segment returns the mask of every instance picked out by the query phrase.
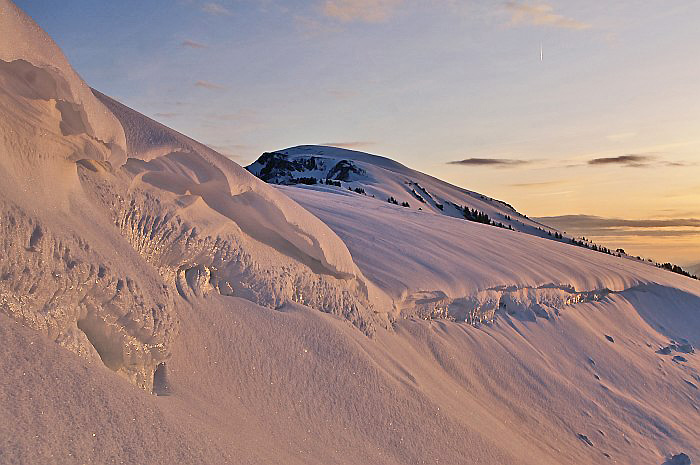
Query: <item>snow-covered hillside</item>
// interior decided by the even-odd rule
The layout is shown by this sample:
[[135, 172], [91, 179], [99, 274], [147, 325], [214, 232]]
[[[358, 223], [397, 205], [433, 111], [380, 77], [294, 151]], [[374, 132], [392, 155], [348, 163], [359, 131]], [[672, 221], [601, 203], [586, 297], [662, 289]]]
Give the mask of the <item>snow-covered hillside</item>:
[[266, 153], [246, 168], [261, 179], [272, 184], [291, 185], [310, 185], [319, 190], [344, 189], [416, 210], [431, 212], [457, 218], [497, 225], [539, 236], [551, 238], [557, 230], [538, 223], [517, 212], [510, 204], [450, 184], [428, 175], [411, 169], [391, 159], [366, 153], [334, 147], [305, 145]]
[[318, 190], [311, 187], [284, 187], [280, 189], [329, 225], [347, 244], [354, 259], [365, 275], [391, 296], [406, 315], [438, 315], [454, 317], [459, 320], [491, 319], [496, 310], [524, 311], [533, 316], [557, 312], [567, 303], [604, 298], [610, 292], [621, 291], [645, 284], [656, 283], [694, 293], [700, 292], [700, 283], [636, 260], [606, 254], [518, 232], [422, 211], [408, 209], [341, 189]]
[[[591, 464], [666, 465], [700, 457], [700, 282], [661, 269], [541, 237], [541, 226], [516, 213], [508, 205], [453, 186], [380, 157], [337, 149], [303, 146], [250, 170], [282, 185], [289, 176], [339, 180], [341, 186], [272, 186], [205, 146], [154, 121], [86, 86], [47, 34], [9, 0], [0, 0], [0, 342], [0, 463], [297, 464], [464, 464], [534, 465]], [[504, 229], [464, 219], [464, 206], [504, 224]]]
[[272, 308], [288, 301], [301, 302], [313, 308], [344, 316], [367, 332], [388, 323], [386, 299], [359, 272], [343, 242], [320, 220], [225, 157], [91, 90], [77, 75], [48, 36], [10, 2], [3, 2], [0, 18], [0, 104], [1, 112], [0, 203], [3, 236], [0, 292], [3, 311], [89, 359], [102, 359], [107, 365], [147, 390], [151, 388], [155, 368], [167, 358], [178, 328], [177, 299], [211, 291], [237, 295]]

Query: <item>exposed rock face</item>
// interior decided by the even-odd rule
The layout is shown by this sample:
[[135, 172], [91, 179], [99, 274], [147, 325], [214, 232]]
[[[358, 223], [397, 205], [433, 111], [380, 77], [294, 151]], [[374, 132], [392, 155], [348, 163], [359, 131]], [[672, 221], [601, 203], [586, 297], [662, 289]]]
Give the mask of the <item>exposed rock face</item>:
[[355, 165], [352, 161], [346, 160], [341, 160], [330, 170], [327, 176], [327, 179], [342, 181], [350, 181], [352, 174], [359, 176], [366, 174], [364, 170]]
[[332, 180], [347, 182], [366, 175], [366, 172], [351, 160], [337, 160], [320, 156], [299, 156], [293, 157], [285, 153], [277, 152], [265, 152], [251, 165], [245, 168], [264, 181], [276, 184], [296, 184], [298, 179], [305, 179], [310, 177], [319, 181]]
[[261, 166], [260, 170], [255, 174], [261, 179], [267, 182], [272, 180], [276, 180], [280, 181], [284, 180], [288, 181], [293, 178], [295, 173], [302, 173], [308, 171], [324, 170], [325, 166], [325, 162], [317, 157], [310, 157], [303, 159], [294, 159], [290, 160], [288, 155], [276, 152], [264, 152], [257, 161]]

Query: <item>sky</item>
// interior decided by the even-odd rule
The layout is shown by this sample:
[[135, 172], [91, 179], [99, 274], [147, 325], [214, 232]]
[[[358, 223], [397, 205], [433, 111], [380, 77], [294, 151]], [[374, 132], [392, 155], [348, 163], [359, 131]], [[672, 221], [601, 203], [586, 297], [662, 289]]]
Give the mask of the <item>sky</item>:
[[222, 0], [215, 2], [194, 0], [15, 0], [59, 43], [74, 67], [90, 85], [145, 114], [224, 153], [244, 166], [264, 152], [302, 144], [336, 145], [383, 155], [455, 184], [509, 202], [525, 214], [610, 247], [623, 247], [631, 254], [687, 265], [700, 262], [700, 59], [700, 2], [693, 0], [622, 0], [617, 2], [440, 0]]

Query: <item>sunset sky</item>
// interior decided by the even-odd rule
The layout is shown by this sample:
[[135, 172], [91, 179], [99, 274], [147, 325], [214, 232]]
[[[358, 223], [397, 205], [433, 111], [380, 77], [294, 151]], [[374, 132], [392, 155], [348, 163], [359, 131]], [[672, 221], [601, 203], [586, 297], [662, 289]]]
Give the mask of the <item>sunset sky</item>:
[[544, 221], [611, 247], [624, 247], [629, 253], [687, 265], [700, 261], [700, 2], [689, 0], [594, 2], [498, 2], [478, 0], [222, 0], [215, 2], [188, 0], [115, 1], [73, 0], [17, 0], [19, 4], [61, 45], [74, 67], [88, 83], [137, 110], [221, 151], [243, 165], [251, 162], [262, 152], [300, 144], [332, 144], [380, 154], [458, 185], [505, 200], [530, 217], [554, 217]]

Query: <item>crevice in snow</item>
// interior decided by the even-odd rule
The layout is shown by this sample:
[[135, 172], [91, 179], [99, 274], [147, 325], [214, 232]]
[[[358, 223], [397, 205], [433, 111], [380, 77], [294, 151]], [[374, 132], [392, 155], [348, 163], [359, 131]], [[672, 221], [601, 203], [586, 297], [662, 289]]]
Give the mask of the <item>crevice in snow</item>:
[[165, 396], [170, 395], [171, 391], [169, 383], [168, 375], [167, 366], [166, 362], [160, 362], [156, 367], [153, 374], [153, 386], [152, 393], [158, 396]]

